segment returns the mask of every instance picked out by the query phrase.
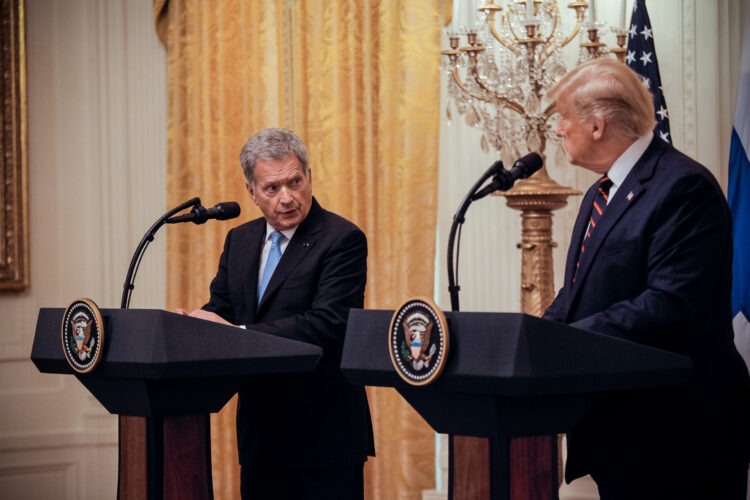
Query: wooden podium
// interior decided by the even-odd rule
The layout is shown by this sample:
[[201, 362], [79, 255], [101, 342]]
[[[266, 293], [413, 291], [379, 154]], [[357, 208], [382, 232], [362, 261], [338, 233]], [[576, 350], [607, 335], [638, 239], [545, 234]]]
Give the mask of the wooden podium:
[[[478, 455], [466, 463], [457, 463], [451, 450], [449, 486], [449, 499], [479, 499], [506, 500], [510, 498], [511, 484], [510, 437], [546, 436], [564, 433], [584, 415], [603, 394], [615, 391], [627, 391], [676, 386], [686, 383], [692, 367], [688, 357], [552, 322], [524, 314], [496, 313], [445, 312], [450, 334], [450, 352], [444, 372], [432, 385], [417, 387], [404, 382], [393, 368], [388, 349], [388, 332], [393, 311], [351, 310], [349, 317], [341, 369], [352, 384], [394, 387], [437, 432], [457, 436], [489, 437], [489, 470], [485, 471], [486, 485], [461, 481], [461, 472], [487, 464]], [[535, 498], [557, 498], [557, 490], [537, 493]]]
[[245, 383], [251, 383], [254, 375], [313, 371], [322, 353], [321, 347], [257, 332], [248, 335], [244, 330], [159, 310], [102, 309], [105, 344], [102, 361], [91, 373], [79, 374], [70, 367], [63, 353], [61, 339], [61, 326], [64, 309], [42, 308], [39, 313], [31, 358], [41, 372], [75, 375], [109, 412], [120, 415], [118, 499], [176, 500], [189, 499], [201, 500], [213, 498], [211, 473], [209, 413], [218, 412]]

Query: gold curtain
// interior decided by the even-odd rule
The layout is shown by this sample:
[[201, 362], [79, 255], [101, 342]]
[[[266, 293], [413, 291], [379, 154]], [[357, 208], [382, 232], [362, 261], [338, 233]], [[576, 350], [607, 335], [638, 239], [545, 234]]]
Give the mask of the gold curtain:
[[[172, 207], [198, 194], [207, 205], [226, 200], [240, 200], [245, 221], [260, 215], [245, 192], [238, 154], [247, 137], [261, 129], [277, 125], [295, 130], [309, 147], [314, 193], [323, 206], [355, 222], [368, 236], [369, 251], [366, 308], [392, 308], [409, 295], [432, 295], [434, 270], [439, 98], [440, 0], [278, 0], [248, 1], [154, 0], [156, 26], [168, 53], [168, 205]], [[366, 464], [366, 497], [370, 499], [420, 498], [422, 490], [434, 487], [434, 432], [392, 389], [367, 389], [373, 417], [377, 457]], [[168, 228], [168, 307], [197, 307], [207, 300], [209, 282], [214, 274], [226, 231], [237, 221]], [[212, 418], [212, 448], [216, 499], [239, 498], [233, 403]]]

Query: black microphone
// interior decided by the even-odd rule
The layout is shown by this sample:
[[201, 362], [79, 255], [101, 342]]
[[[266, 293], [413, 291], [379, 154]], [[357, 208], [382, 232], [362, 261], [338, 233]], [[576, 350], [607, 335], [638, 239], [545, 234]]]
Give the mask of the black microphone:
[[193, 207], [189, 213], [183, 215], [172, 217], [166, 220], [167, 223], [173, 223], [192, 222], [196, 224], [204, 224], [208, 219], [226, 220], [238, 217], [241, 211], [239, 204], [236, 202], [224, 202], [218, 204], [211, 208], [207, 209], [199, 204]]
[[521, 158], [514, 163], [510, 171], [511, 177], [513, 181], [521, 179], [525, 179], [529, 177], [543, 166], [543, 161], [540, 155], [536, 152], [532, 152]]
[[540, 169], [543, 165], [543, 161], [540, 155], [536, 152], [532, 152], [517, 160], [513, 165], [510, 170], [506, 170], [500, 162], [500, 168], [494, 175], [491, 183], [481, 190], [476, 193], [472, 198], [474, 201], [482, 198], [497, 190], [504, 191], [510, 189], [517, 180], [527, 178]]

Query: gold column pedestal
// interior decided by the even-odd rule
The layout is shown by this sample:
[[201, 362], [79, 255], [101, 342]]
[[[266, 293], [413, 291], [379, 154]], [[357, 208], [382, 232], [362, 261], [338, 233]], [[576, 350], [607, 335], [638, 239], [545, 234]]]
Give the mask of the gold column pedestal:
[[508, 207], [522, 211], [522, 241], [517, 245], [522, 251], [521, 286], [521, 312], [540, 317], [553, 300], [555, 296], [552, 249], [558, 245], [552, 239], [552, 212], [567, 205], [567, 198], [572, 195], [581, 195], [581, 191], [560, 185], [548, 176], [545, 167], [531, 178], [518, 182], [512, 189], [500, 194], [506, 197]]
[[[517, 245], [522, 251], [521, 286], [521, 312], [540, 317], [555, 297], [552, 249], [558, 245], [552, 239], [552, 212], [565, 206], [570, 195], [582, 195], [580, 191], [560, 185], [549, 177], [545, 167], [530, 178], [519, 182], [509, 191], [496, 193], [506, 197], [508, 207], [522, 211], [522, 241]], [[539, 436], [511, 439], [511, 499], [516, 500], [524, 498], [557, 498], [557, 487], [562, 481], [561, 436]], [[538, 485], [546, 486], [537, 491]]]

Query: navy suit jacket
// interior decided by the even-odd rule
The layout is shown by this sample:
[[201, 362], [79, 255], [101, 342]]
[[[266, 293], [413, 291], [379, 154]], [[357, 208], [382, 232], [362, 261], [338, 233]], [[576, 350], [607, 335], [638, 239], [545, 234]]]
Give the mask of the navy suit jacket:
[[598, 182], [586, 192], [575, 224], [566, 263], [565, 283], [543, 317], [582, 328], [691, 356], [695, 368], [687, 386], [677, 389], [606, 395], [568, 434], [569, 452], [565, 478], [569, 481], [587, 473], [616, 474], [626, 479], [634, 475], [652, 483], [667, 483], [722, 471], [725, 467], [747, 463], [750, 447], [750, 380], [745, 366], [734, 345], [730, 306], [732, 258], [731, 217], [723, 194], [712, 175], [705, 168], [655, 137], [610, 201], [586, 245], [574, 283], [573, 277]]
[[217, 274], [210, 286], [211, 296], [204, 309], [214, 312], [232, 323], [247, 326], [247, 335], [252, 335], [254, 330], [314, 344], [323, 348], [324, 354], [313, 373], [253, 377], [240, 393], [237, 420], [239, 459], [243, 466], [261, 465], [294, 468], [320, 468], [362, 464], [374, 451], [370, 413], [364, 388], [350, 385], [339, 370], [349, 309], [363, 307], [366, 278], [367, 244], [365, 234], [349, 221], [324, 209], [313, 199], [310, 211], [289, 242], [259, 304], [257, 300], [259, 265], [267, 221], [262, 217], [232, 229], [227, 235]]

